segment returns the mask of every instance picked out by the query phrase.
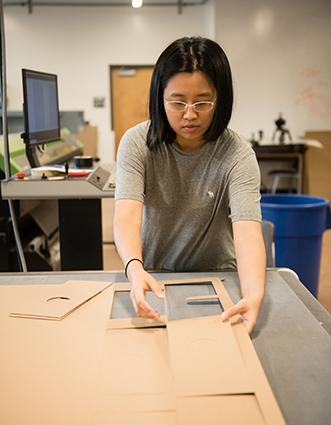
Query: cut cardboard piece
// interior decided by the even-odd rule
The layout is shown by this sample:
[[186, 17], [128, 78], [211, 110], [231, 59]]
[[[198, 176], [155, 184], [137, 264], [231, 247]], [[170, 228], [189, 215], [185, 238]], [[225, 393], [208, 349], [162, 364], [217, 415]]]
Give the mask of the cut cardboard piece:
[[109, 287], [112, 283], [85, 281], [77, 281], [71, 280], [61, 285], [38, 285], [38, 289], [33, 298], [18, 298], [16, 301], [15, 311], [10, 313], [10, 317], [60, 321], [62, 320], [77, 309]]
[[154, 319], [145, 319], [137, 316], [130, 298], [131, 283], [115, 283], [111, 298], [110, 313], [109, 315], [110, 319], [108, 322], [108, 329], [118, 329], [135, 328], [133, 329], [141, 328], [166, 326], [166, 321], [164, 299], [159, 299], [151, 292], [146, 292], [146, 301], [155, 309], [160, 312], [161, 316], [158, 320]]
[[[79, 308], [75, 315], [59, 323], [43, 321], [19, 321], [8, 318], [8, 311], [27, 312], [36, 316], [37, 309], [16, 308], [20, 292], [36, 298], [41, 291], [46, 297], [69, 295], [64, 293], [49, 291], [50, 287], [58, 290], [65, 285], [34, 285], [11, 292], [5, 318], [13, 338], [29, 349], [21, 352], [14, 343], [2, 348], [6, 361], [15, 358], [19, 377], [23, 377], [17, 388], [19, 394], [17, 403], [4, 391], [4, 400], [11, 405], [6, 410], [7, 417], [11, 419], [18, 406], [25, 402], [24, 416], [37, 414], [41, 419], [35, 423], [44, 423], [49, 415], [50, 423], [58, 423], [57, 409], [65, 404], [68, 417], [74, 411], [75, 423], [100, 425], [106, 423], [130, 425], [152, 420], [156, 423], [188, 425], [199, 423], [195, 418], [203, 413], [203, 423], [223, 423], [240, 425], [244, 422], [237, 411], [242, 409], [248, 414], [244, 421], [248, 425], [281, 425], [285, 423], [249, 337], [239, 316], [228, 321], [222, 321], [220, 315], [180, 320], [169, 320], [168, 313], [171, 309], [171, 298], [166, 286], [185, 286], [190, 292], [191, 284], [211, 283], [224, 309], [231, 307], [233, 303], [218, 278], [163, 281], [159, 284], [165, 291], [165, 312], [163, 321], [149, 321], [136, 317], [113, 318], [113, 304], [116, 299], [115, 292], [123, 290], [129, 298], [129, 284], [114, 284], [84, 308]], [[100, 283], [100, 290], [107, 287], [104, 282], [83, 282], [79, 283], [94, 288]], [[133, 319], [139, 319], [145, 328], [136, 329], [133, 325]], [[197, 307], [186, 301], [188, 293], [184, 299], [185, 308], [189, 309]], [[11, 366], [9, 379], [18, 382]], [[43, 404], [45, 413], [37, 412], [39, 404]], [[213, 311], [213, 305], [203, 305], [204, 309]], [[86, 294], [85, 302], [91, 297], [92, 291]], [[114, 329], [108, 324], [113, 321], [117, 323]], [[76, 396], [72, 406], [71, 393]], [[60, 317], [58, 310], [52, 317]], [[233, 409], [226, 410], [229, 402]], [[42, 378], [42, 386], [37, 383]]]
[[198, 395], [242, 393], [255, 391], [247, 377], [243, 361], [229, 322], [224, 322], [220, 316], [213, 316], [201, 318], [168, 322], [167, 326], [169, 343], [170, 360], [175, 380], [176, 393], [183, 395]]
[[[107, 329], [121, 329], [165, 326], [172, 316], [172, 311], [176, 311], [178, 316], [180, 308], [184, 309], [182, 316], [189, 314], [189, 317], [200, 317], [203, 315], [209, 315], [221, 314], [222, 311], [232, 306], [233, 304], [224, 287], [220, 279], [188, 279], [177, 281], [160, 281], [158, 284], [165, 294], [165, 299], [159, 299], [151, 292], [146, 292], [146, 300], [153, 308], [160, 312], [161, 316], [158, 320], [141, 318], [136, 315], [129, 297], [130, 287], [130, 283], [116, 283], [112, 286], [114, 292], [111, 301], [111, 309], [110, 318]], [[204, 291], [199, 296], [211, 295], [209, 286], [212, 286], [213, 295], [217, 296], [217, 300], [211, 300], [211, 304], [207, 305], [208, 300], [201, 300], [200, 309], [197, 309], [198, 303], [188, 302], [184, 293], [180, 294], [176, 293], [175, 296], [169, 296], [173, 294], [168, 294], [168, 288], [184, 286], [190, 290], [198, 287], [200, 285], [198, 292]], [[117, 292], [127, 292], [127, 302], [130, 316], [118, 318], [120, 316], [111, 314], [114, 308], [114, 298]], [[165, 303], [164, 309], [160, 306]], [[175, 305], [170, 305], [169, 301]], [[163, 310], [165, 314], [162, 314]]]
[[[145, 326], [143, 339], [137, 336], [143, 329], [133, 329], [134, 322], [133, 318], [110, 319], [108, 324], [107, 341], [108, 347], [123, 344], [126, 352], [141, 352], [139, 346], [145, 344], [145, 336], [152, 340], [154, 331], [159, 331], [160, 340], [149, 353], [147, 344], [144, 358], [116, 358], [117, 368], [107, 380], [112, 379], [113, 392], [120, 385], [122, 376], [137, 382], [129, 382], [128, 387], [122, 389], [123, 396], [134, 393], [139, 397], [146, 392], [148, 388], [159, 391], [161, 401], [172, 395], [168, 386], [155, 388], [157, 384], [150, 373], [142, 373], [148, 364], [148, 369], [158, 374], [162, 371], [165, 381], [169, 383], [169, 373], [173, 379], [173, 392], [177, 400], [177, 424], [220, 423], [224, 414], [226, 424], [241, 424], [244, 419], [247, 424], [281, 425], [285, 423], [254, 349], [243, 323], [239, 315], [224, 322], [220, 314], [202, 317], [178, 320], [169, 320], [169, 314], [171, 301], [167, 294], [167, 288], [184, 285], [189, 289], [191, 284], [212, 284], [214, 293], [219, 299], [224, 310], [233, 305], [220, 279], [211, 279], [201, 279], [157, 282], [165, 292], [166, 313], [160, 322], [140, 318], [139, 327]], [[120, 372], [131, 361], [132, 370], [128, 376]], [[161, 402], [160, 413], [171, 413], [172, 409]], [[186, 304], [185, 308], [193, 307], [181, 293], [181, 307]], [[131, 343], [133, 334], [138, 337], [130, 348], [126, 339]], [[113, 291], [120, 290], [123, 285], [114, 285]], [[101, 381], [103, 390], [107, 387], [105, 381]], [[165, 343], [168, 345], [168, 357], [166, 357]], [[134, 372], [136, 367], [141, 370], [138, 374]], [[170, 370], [164, 367], [169, 362]], [[110, 417], [110, 411], [103, 417]], [[192, 405], [198, 406], [195, 412]], [[104, 353], [104, 359], [110, 356]], [[211, 306], [205, 306], [206, 311]], [[164, 340], [161, 344], [161, 335]], [[161, 325], [166, 327], [158, 329]], [[226, 408], [230, 405], [231, 409]]]
[[203, 424], [214, 425], [224, 424], [229, 425], [249, 424], [258, 425], [265, 425], [266, 423], [264, 419], [258, 403], [254, 394], [239, 394], [237, 395], [207, 396], [205, 397], [179, 397], [177, 400], [177, 425], [184, 425], [188, 424], [193, 425], [199, 425]]
[[162, 425], [177, 425], [177, 416], [175, 411], [169, 412], [161, 412], [147, 411], [143, 412], [137, 411], [139, 412], [100, 412], [96, 413], [93, 421], [93, 425], [110, 425], [108, 424], [117, 425], [126, 425], [130, 424], [139, 425], [153, 424]]
[[155, 412], [163, 411], [176, 412], [176, 397], [173, 392], [170, 394], [142, 394], [108, 395], [98, 396], [96, 411], [128, 412], [144, 412], [148, 411]]
[[170, 394], [173, 392], [172, 383], [172, 375], [169, 368], [168, 353], [167, 332], [166, 328], [155, 328], [151, 329], [129, 329], [112, 331], [108, 331], [106, 337], [99, 377], [98, 394], [103, 395], [117, 395], [134, 394], [138, 395], [145, 394]]

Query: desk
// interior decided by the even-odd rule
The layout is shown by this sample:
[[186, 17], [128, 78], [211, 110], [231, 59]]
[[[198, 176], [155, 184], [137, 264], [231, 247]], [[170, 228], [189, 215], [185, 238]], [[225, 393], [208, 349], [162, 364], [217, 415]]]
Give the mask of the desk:
[[116, 170], [116, 164], [109, 164], [102, 167], [98, 167], [87, 177], [70, 177], [64, 180], [52, 180], [32, 179], [28, 177], [23, 181], [19, 180], [14, 176], [7, 180], [1, 181], [2, 199], [17, 199], [22, 200], [27, 199], [31, 200], [58, 199], [60, 248], [61, 256], [61, 270], [103, 270], [101, 206], [101, 199], [107, 197], [114, 197], [115, 189], [102, 190], [92, 182], [93, 178], [104, 183]]
[[[256, 327], [251, 336], [253, 344], [284, 417], [287, 425], [325, 425], [330, 423], [331, 411], [331, 317], [289, 269], [278, 270], [269, 269], [266, 276], [266, 296], [259, 315]], [[85, 370], [69, 370], [70, 376], [64, 375], [66, 356], [73, 356], [78, 352], [84, 359], [84, 347], [77, 347], [72, 340], [65, 349], [57, 342], [62, 339], [61, 322], [44, 324], [46, 328], [57, 329], [51, 343], [53, 351], [48, 366], [58, 370], [57, 382], [53, 382], [48, 379], [47, 370], [38, 365], [38, 358], [51, 347], [42, 347], [38, 352], [34, 342], [40, 335], [33, 335], [33, 320], [21, 319], [8, 319], [8, 301], [0, 296], [0, 359], [7, 350], [22, 351], [21, 360], [22, 364], [0, 364], [0, 373], [2, 385], [6, 385], [5, 397], [0, 400], [0, 424], [11, 425], [16, 423], [37, 425], [66, 423], [64, 412], [70, 413], [79, 425], [92, 424], [91, 418], [84, 416], [84, 402], [89, 403], [89, 395], [95, 392], [96, 379], [94, 375], [99, 373], [99, 365], [92, 365], [87, 357]], [[19, 285], [30, 284], [60, 284], [70, 280], [82, 280], [126, 282], [123, 272], [66, 272], [17, 274], [5, 273], [0, 275], [0, 285], [14, 285], [19, 289]], [[239, 280], [236, 272], [210, 273], [153, 273], [157, 281], [169, 280], [220, 277], [225, 278], [223, 284], [235, 304], [240, 298]], [[78, 310], [65, 319], [71, 328], [85, 329], [89, 327], [88, 314], [99, 315], [92, 300], [84, 305], [84, 315]], [[16, 330], [19, 334], [20, 320], [26, 320], [30, 325], [25, 342], [9, 336], [4, 324], [7, 320], [15, 320]], [[86, 344], [102, 345], [104, 335], [98, 336], [97, 329], [92, 340], [87, 340]], [[83, 387], [84, 400], [78, 398], [72, 390], [73, 384]], [[20, 390], [20, 381], [26, 379], [29, 383], [29, 391], [23, 394]], [[62, 380], [65, 384], [59, 393], [54, 390]], [[83, 327], [79, 319], [83, 317], [86, 322]], [[40, 409], [41, 406], [50, 406], [51, 410]], [[17, 370], [22, 371], [21, 376], [16, 374]]]

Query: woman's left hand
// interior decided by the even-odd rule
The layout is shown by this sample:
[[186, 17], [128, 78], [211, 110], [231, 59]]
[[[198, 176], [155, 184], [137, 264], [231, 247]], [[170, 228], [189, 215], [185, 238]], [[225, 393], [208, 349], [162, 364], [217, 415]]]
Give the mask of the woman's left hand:
[[238, 314], [240, 315], [242, 319], [248, 333], [250, 334], [253, 330], [256, 324], [258, 314], [261, 304], [261, 299], [257, 297], [251, 296], [242, 299], [236, 304], [232, 307], [224, 311], [222, 314], [223, 319], [229, 319], [234, 316]]

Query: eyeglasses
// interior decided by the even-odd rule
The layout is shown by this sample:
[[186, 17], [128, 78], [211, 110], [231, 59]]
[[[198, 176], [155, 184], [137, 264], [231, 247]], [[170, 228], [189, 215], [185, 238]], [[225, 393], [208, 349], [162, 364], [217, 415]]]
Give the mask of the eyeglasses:
[[197, 102], [191, 105], [188, 104], [184, 102], [178, 101], [169, 101], [164, 98], [164, 100], [166, 104], [166, 108], [171, 111], [174, 112], [184, 112], [186, 111], [188, 107], [193, 107], [194, 111], [199, 112], [208, 112], [212, 110], [216, 101], [217, 97], [212, 103], [211, 101], [207, 101]]

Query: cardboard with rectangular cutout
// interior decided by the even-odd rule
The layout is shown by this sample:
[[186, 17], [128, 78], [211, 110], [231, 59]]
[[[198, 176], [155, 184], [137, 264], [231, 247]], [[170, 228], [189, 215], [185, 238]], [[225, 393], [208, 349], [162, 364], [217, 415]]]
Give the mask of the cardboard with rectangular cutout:
[[[168, 399], [174, 395], [177, 401], [176, 410], [178, 424], [187, 424], [202, 423], [198, 418], [204, 412], [209, 417], [203, 416], [203, 423], [218, 423], [224, 417], [227, 424], [241, 424], [244, 418], [247, 424], [281, 425], [285, 423], [240, 315], [224, 321], [221, 316], [222, 311], [234, 305], [219, 278], [158, 282], [165, 294], [165, 300], [159, 300], [152, 306], [162, 312], [159, 320], [142, 319], [137, 316], [131, 305], [129, 284], [114, 284], [111, 310], [99, 379], [98, 394], [103, 397], [119, 395], [124, 399], [132, 397], [159, 397], [158, 408], [160, 412], [172, 412], [174, 407], [169, 407]], [[154, 295], [150, 293], [148, 302], [152, 304]], [[186, 300], [193, 295], [194, 300]]]

